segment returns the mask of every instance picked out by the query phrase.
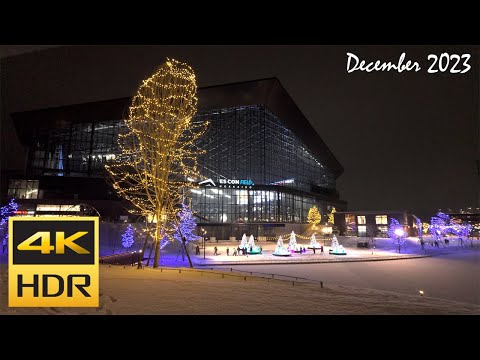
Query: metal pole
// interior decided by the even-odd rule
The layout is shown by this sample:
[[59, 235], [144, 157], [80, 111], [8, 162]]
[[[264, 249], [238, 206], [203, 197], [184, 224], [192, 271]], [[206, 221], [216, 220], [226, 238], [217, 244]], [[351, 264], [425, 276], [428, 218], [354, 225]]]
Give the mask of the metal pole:
[[203, 234], [203, 243], [204, 247], [203, 245], [204, 251], [204, 261], [205, 259], [205, 245], [206, 247], [205, 240], [205, 234]]

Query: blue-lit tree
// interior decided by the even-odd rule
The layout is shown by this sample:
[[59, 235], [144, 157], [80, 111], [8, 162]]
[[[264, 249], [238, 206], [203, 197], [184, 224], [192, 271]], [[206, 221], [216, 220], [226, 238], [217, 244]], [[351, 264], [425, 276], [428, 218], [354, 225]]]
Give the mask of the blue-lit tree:
[[441, 240], [443, 236], [446, 236], [451, 230], [451, 220], [448, 215], [438, 211], [437, 215], [431, 218], [431, 223], [429, 229], [430, 233], [435, 239], [437, 241]]
[[0, 228], [2, 235], [2, 252], [4, 252], [6, 247], [8, 243], [8, 221], [9, 217], [14, 216], [16, 211], [18, 210], [18, 205], [16, 201], [12, 198], [8, 204], [0, 208]]
[[398, 245], [398, 252], [402, 251], [401, 250], [401, 246], [405, 243], [407, 236], [407, 234], [403, 227], [396, 219], [392, 218], [389, 226], [388, 233], [387, 231], [389, 238], [391, 238], [394, 242], [397, 247]]
[[134, 230], [131, 225], [128, 225], [127, 229], [126, 230], [122, 236], [122, 245], [125, 249], [129, 249], [133, 244], [134, 242]]
[[423, 228], [421, 220], [418, 218], [416, 218], [417, 234], [420, 240], [421, 239], [423, 238]]
[[197, 240], [201, 239], [201, 237], [194, 234], [196, 226], [196, 220], [190, 208], [186, 205], [182, 203], [182, 209], [178, 213], [178, 218], [173, 225], [174, 231], [173, 237], [182, 243], [182, 249], [186, 252], [190, 267], [193, 267], [190, 257], [188, 252], [187, 243]]
[[450, 226], [450, 232], [456, 236], [458, 236], [460, 243], [460, 245], [464, 246], [465, 245], [464, 240], [468, 239], [468, 237], [473, 227], [469, 224], [463, 224], [455, 223]]
[[174, 224], [174, 229], [175, 231], [173, 235], [175, 240], [182, 241], [183, 236], [187, 242], [189, 242], [201, 239], [201, 237], [194, 234], [196, 227], [196, 220], [192, 212], [187, 205], [183, 204], [182, 209], [178, 214], [179, 219], [178, 223]]

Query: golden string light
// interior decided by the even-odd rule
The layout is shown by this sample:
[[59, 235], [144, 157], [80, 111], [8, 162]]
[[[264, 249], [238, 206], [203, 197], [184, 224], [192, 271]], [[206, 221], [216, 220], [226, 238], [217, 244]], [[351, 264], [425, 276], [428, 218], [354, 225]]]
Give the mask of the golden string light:
[[167, 59], [152, 76], [142, 82], [130, 106], [124, 133], [119, 134], [118, 141], [120, 153], [111, 164], [106, 166], [109, 177], [117, 194], [132, 204], [131, 212], [142, 215], [151, 222], [146, 230], [154, 239], [156, 246], [155, 250], [154, 267], [158, 264], [160, 242], [165, 235], [171, 239], [173, 231], [172, 225], [177, 219], [178, 205], [183, 202], [183, 190], [187, 187], [196, 187], [196, 184], [188, 180], [199, 176], [197, 165], [197, 156], [205, 152], [196, 146], [197, 141], [206, 131], [209, 122], [194, 122], [192, 117], [196, 114], [197, 100], [197, 87], [195, 75], [191, 67], [174, 59]]

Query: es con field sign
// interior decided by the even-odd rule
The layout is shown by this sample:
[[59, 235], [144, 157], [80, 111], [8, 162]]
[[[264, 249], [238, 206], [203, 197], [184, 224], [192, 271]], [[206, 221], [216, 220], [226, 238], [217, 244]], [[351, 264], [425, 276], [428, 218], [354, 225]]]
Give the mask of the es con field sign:
[[10, 217], [9, 222], [9, 307], [99, 307], [99, 221], [97, 217], [60, 218], [38, 217]]

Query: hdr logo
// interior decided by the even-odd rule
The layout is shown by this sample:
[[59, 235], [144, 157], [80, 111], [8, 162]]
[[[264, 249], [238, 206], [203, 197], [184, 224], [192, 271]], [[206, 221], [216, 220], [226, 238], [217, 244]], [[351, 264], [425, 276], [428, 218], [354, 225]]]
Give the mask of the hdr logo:
[[9, 307], [99, 307], [98, 230], [98, 217], [90, 217], [67, 218], [29, 217], [17, 218], [11, 217], [9, 221]]

